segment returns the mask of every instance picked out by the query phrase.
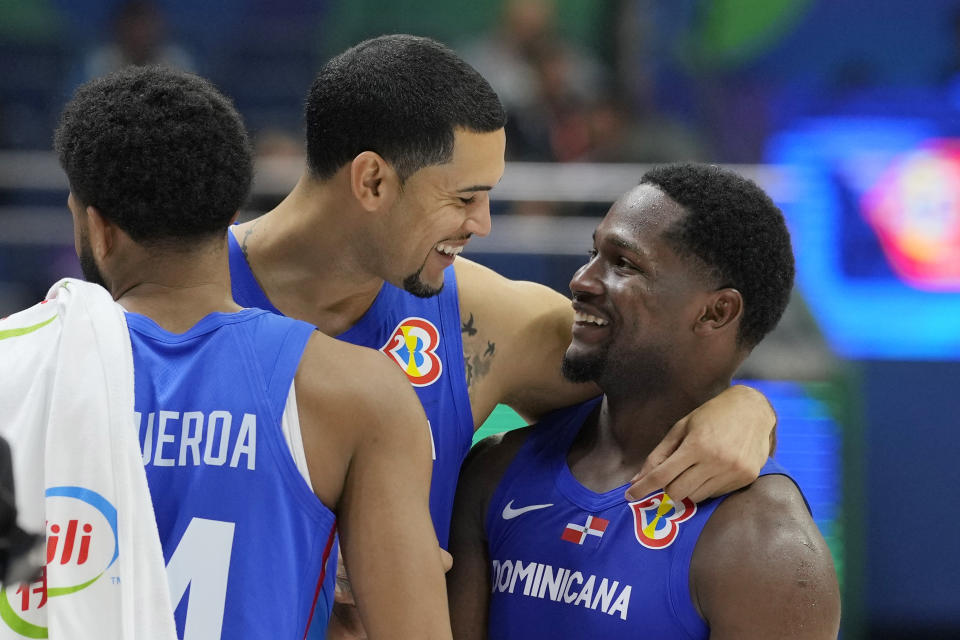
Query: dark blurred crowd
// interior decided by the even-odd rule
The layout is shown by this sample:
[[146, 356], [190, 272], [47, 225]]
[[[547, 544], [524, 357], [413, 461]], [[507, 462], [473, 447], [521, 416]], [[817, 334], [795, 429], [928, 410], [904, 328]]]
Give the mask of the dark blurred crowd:
[[[302, 108], [305, 93], [323, 60], [361, 39], [390, 31], [432, 36], [452, 45], [490, 81], [508, 109], [507, 160], [529, 162], [655, 163], [679, 160], [762, 164], [770, 134], [803, 116], [830, 109], [857, 92], [892, 84], [924, 91], [952, 91], [954, 103], [960, 103], [960, 0], [926, 0], [921, 9], [895, 0], [837, 3], [826, 0], [670, 0], [505, 0], [484, 3], [437, 0], [234, 0], [230, 3], [199, 3], [192, 0], [3, 0], [0, 11], [0, 150], [49, 150], [57, 115], [77, 84], [128, 64], [162, 64], [195, 71], [209, 78], [235, 102], [253, 136], [258, 158], [297, 158], [302, 152]], [[8, 283], [36, 277], [38, 282], [48, 282], [46, 271], [65, 272], [63, 265], [75, 263], [70, 247], [40, 253], [28, 242], [4, 242], [0, 231], [0, 299]], [[0, 179], [0, 228], [9, 227], [15, 206], [21, 219], [32, 214], [23, 207], [63, 208], [61, 193], [4, 187]], [[495, 213], [555, 214], [602, 214], [608, 203], [496, 202]], [[248, 205], [253, 212], [266, 210], [276, 204], [261, 190]]]
[[824, 0], [743, 0], [739, 2], [628, 0], [505, 0], [480, 4], [421, 0], [399, 3], [370, 0], [236, 0], [225, 5], [184, 0], [5, 0], [0, 11], [0, 148], [47, 149], [56, 115], [78, 83], [128, 64], [159, 63], [202, 73], [234, 99], [255, 136], [262, 132], [274, 149], [282, 133], [292, 142], [299, 141], [302, 98], [314, 72], [325, 58], [353, 42], [386, 31], [408, 31], [439, 38], [458, 50], [490, 80], [509, 110], [508, 159], [521, 161], [658, 162], [684, 159], [744, 163], [762, 162], [768, 133], [827, 98], [892, 81], [901, 84], [950, 84], [956, 77], [960, 56], [960, 1], [928, 0], [921, 11], [890, 0], [871, 3], [870, 17], [851, 3], [831, 3]]

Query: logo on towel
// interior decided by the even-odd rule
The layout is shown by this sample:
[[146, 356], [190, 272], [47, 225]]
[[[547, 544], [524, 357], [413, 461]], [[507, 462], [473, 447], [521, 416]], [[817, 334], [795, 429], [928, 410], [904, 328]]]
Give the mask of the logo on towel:
[[425, 319], [417, 317], [408, 317], [399, 323], [388, 340], [380, 350], [389, 356], [403, 369], [411, 383], [417, 387], [428, 386], [437, 380], [442, 372], [442, 362], [435, 352], [440, 342], [439, 333], [435, 325]]
[[46, 522], [46, 564], [39, 579], [28, 584], [11, 585], [0, 591], [0, 618], [11, 629], [21, 635], [33, 638], [47, 637], [45, 606], [48, 598], [69, 596], [95, 584], [118, 559], [117, 509], [100, 494], [78, 486], [62, 486], [46, 489], [46, 506], [48, 515], [57, 514]]
[[636, 540], [643, 546], [654, 550], [663, 549], [670, 546], [676, 538], [679, 531], [679, 525], [693, 516], [696, 512], [696, 504], [687, 498], [676, 504], [664, 491], [660, 491], [642, 500], [629, 503], [634, 519]]

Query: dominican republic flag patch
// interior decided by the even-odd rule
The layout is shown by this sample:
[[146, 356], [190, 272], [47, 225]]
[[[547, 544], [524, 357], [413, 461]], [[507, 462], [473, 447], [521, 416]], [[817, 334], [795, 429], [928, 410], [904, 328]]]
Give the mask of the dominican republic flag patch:
[[568, 523], [562, 533], [561, 539], [575, 544], [584, 545], [589, 539], [592, 547], [596, 547], [599, 543], [609, 523], [607, 519], [591, 516], [587, 516], [585, 524]]

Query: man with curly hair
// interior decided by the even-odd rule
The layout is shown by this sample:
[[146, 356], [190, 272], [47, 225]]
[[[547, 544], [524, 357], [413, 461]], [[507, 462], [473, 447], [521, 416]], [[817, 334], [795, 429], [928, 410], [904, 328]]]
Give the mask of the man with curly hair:
[[331, 602], [318, 596], [337, 525], [364, 621], [372, 637], [449, 637], [441, 560], [429, 515], [430, 445], [425, 415], [404, 376], [378, 354], [325, 336], [307, 323], [236, 305], [231, 295], [226, 232], [248, 193], [252, 172], [251, 151], [242, 121], [230, 102], [205, 80], [186, 73], [149, 67], [130, 68], [81, 86], [63, 112], [54, 143], [71, 188], [68, 203], [74, 221], [77, 252], [87, 279], [102, 284], [126, 311], [135, 371], [135, 418], [162, 545], [179, 636], [185, 639], [303, 637], [313, 618], [325, 622]]
[[626, 485], [678, 418], [729, 387], [736, 368], [781, 318], [793, 286], [794, 264], [789, 235], [781, 212], [753, 182], [714, 166], [682, 164], [655, 168], [615, 203], [595, 231], [590, 259], [570, 282], [575, 317], [572, 338], [563, 358], [563, 373], [572, 382], [596, 382], [604, 396], [548, 415], [537, 425], [482, 441], [465, 463], [457, 496], [449, 548], [457, 560], [447, 581], [456, 638], [532, 639], [577, 636], [593, 638], [836, 638], [839, 624], [839, 590], [830, 554], [797, 486], [780, 466], [768, 459], [755, 483], [735, 493], [697, 502], [659, 490], [632, 500], [623, 498]]

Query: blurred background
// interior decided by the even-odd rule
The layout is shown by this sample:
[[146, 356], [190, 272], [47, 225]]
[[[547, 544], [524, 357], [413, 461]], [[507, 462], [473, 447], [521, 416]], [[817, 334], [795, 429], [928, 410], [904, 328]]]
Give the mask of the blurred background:
[[[253, 134], [259, 166], [247, 218], [269, 210], [297, 180], [303, 161], [302, 104], [314, 73], [326, 59], [364, 38], [394, 31], [433, 36], [455, 48], [491, 81], [509, 111], [507, 173], [494, 194], [494, 232], [469, 246], [468, 255], [510, 277], [537, 280], [566, 292], [570, 275], [583, 262], [597, 217], [653, 163], [687, 159], [726, 164], [759, 182], [782, 207], [791, 229], [798, 262], [797, 288], [785, 319], [745, 364], [740, 376], [766, 392], [780, 415], [779, 458], [798, 476], [837, 563], [844, 596], [843, 638], [960, 638], [960, 259], [960, 0], [834, 0], [241, 0], [231, 1], [3, 0], [0, 4], [0, 316], [34, 303], [59, 276], [78, 275], [63, 175], [49, 149], [58, 113], [77, 84], [126, 64], [161, 63], [199, 72], [233, 98]], [[483, 432], [513, 427], [519, 419], [499, 409]]]

